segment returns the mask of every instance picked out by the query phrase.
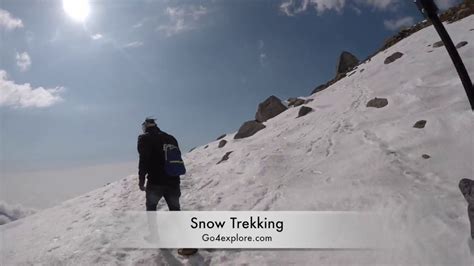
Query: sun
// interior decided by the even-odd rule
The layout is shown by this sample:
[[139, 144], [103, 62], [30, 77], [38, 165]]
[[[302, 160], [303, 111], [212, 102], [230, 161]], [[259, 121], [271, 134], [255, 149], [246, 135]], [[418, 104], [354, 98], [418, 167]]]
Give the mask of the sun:
[[66, 13], [72, 18], [77, 21], [82, 22], [86, 19], [89, 14], [90, 10], [89, 0], [63, 0], [63, 8]]

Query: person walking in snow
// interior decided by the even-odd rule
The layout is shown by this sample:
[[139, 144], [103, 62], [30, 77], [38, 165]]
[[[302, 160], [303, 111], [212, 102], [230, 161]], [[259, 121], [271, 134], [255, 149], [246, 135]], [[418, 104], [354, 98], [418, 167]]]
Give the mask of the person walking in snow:
[[471, 238], [474, 239], [474, 181], [466, 178], [463, 178], [459, 183], [459, 187], [461, 191], [461, 192], [468, 203], [468, 215], [470, 222], [471, 234]]
[[139, 154], [139, 189], [146, 192], [146, 211], [156, 211], [158, 202], [164, 197], [170, 211], [180, 211], [180, 205], [179, 199], [181, 194], [180, 187], [180, 175], [184, 174], [185, 170], [177, 140], [172, 136], [160, 130], [154, 119], [148, 118], [142, 123], [143, 134], [138, 137], [137, 149]]

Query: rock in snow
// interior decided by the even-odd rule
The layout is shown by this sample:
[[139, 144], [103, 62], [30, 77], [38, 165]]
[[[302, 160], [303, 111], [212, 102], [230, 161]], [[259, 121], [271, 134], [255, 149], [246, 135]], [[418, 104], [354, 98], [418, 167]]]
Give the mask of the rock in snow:
[[338, 61], [336, 74], [346, 73], [347, 72], [357, 66], [359, 62], [358, 58], [349, 52], [345, 51], [343, 51], [340, 56]]
[[253, 135], [259, 131], [265, 128], [265, 125], [257, 121], [253, 120], [243, 123], [243, 124], [239, 129], [237, 133], [234, 137], [234, 139], [240, 139], [249, 137]]
[[220, 136], [215, 140], [219, 140], [227, 136], [225, 135], [227, 134], [224, 134]]
[[441, 41], [437, 41], [439, 42], [435, 42], [433, 45], [434, 48], [436, 48], [444, 46], [444, 43]]
[[327, 87], [327, 85], [325, 84], [323, 84], [318, 86], [310, 93], [313, 94], [322, 90], [326, 89]]
[[394, 53], [385, 59], [384, 64], [389, 64], [395, 61], [403, 56], [403, 53], [399, 52], [396, 52]]
[[304, 116], [309, 113], [314, 109], [310, 108], [312, 107], [302, 106], [299, 111], [298, 113], [298, 117], [300, 117]]
[[289, 98], [288, 101], [288, 105], [289, 107], [292, 106], [296, 107], [301, 105], [305, 103], [305, 100], [300, 98]]
[[368, 107], [381, 108], [386, 107], [384, 106], [388, 105], [388, 100], [385, 98], [379, 98], [375, 97], [375, 98], [369, 101], [366, 106]]
[[426, 120], [420, 120], [416, 122], [413, 126], [415, 128], [424, 128], [427, 122]]
[[221, 148], [225, 146], [227, 142], [226, 140], [221, 140], [218, 145], [218, 148]]
[[223, 162], [228, 160], [230, 155], [233, 151], [230, 151], [226, 153], [219, 162], [216, 163], [219, 164]]
[[457, 50], [458, 49], [468, 44], [468, 42], [466, 41], [463, 41], [459, 42], [456, 46]]
[[263, 102], [259, 104], [258, 109], [255, 116], [255, 120], [259, 122], [264, 122], [276, 116], [286, 110], [288, 110], [286, 106], [282, 104], [281, 100], [278, 97], [274, 96], [270, 96]]

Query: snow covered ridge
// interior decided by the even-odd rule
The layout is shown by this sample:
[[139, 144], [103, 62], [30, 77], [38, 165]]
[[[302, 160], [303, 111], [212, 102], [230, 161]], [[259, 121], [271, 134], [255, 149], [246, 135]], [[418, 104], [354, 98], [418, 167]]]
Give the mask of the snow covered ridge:
[[[321, 211], [327, 210], [380, 211], [386, 213], [392, 218], [394, 227], [403, 232], [393, 244], [393, 249], [379, 251], [293, 250], [278, 251], [268, 250], [200, 250], [198, 254], [188, 259], [180, 258], [174, 250], [113, 249], [113, 245], [123, 234], [115, 230], [113, 217], [123, 211], [144, 210], [144, 193], [138, 190], [136, 176], [129, 177], [30, 216], [1, 226], [1, 265], [232, 265], [246, 263], [256, 265], [474, 265], [469, 243], [469, 224], [466, 211], [467, 206], [457, 186], [460, 178], [473, 176], [474, 170], [474, 117], [456, 72], [444, 47], [433, 47], [439, 39], [434, 29], [429, 27], [417, 32], [364, 63], [327, 89], [305, 99], [313, 99], [302, 105], [313, 109], [305, 115], [298, 117], [300, 107], [293, 107], [262, 123], [266, 127], [248, 138], [234, 139], [234, 133], [187, 153], [184, 158], [189, 173], [182, 177], [182, 205], [185, 210], [296, 210]], [[472, 77], [474, 69], [474, 15], [446, 25], [455, 43], [466, 41], [458, 50]], [[403, 56], [393, 56], [391, 63], [385, 63], [386, 59], [398, 52]], [[228, 158], [218, 164], [226, 153]], [[219, 148], [222, 140], [227, 142]], [[164, 204], [158, 207], [165, 210]]]

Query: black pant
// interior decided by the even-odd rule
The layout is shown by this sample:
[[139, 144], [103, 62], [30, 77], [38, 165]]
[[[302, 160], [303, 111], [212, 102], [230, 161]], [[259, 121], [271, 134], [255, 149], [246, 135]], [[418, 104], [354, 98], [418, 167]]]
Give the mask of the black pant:
[[146, 185], [146, 211], [157, 211], [157, 205], [161, 198], [164, 197], [170, 211], [179, 211], [180, 209], [179, 197], [181, 196], [180, 186], [162, 186]]
[[474, 239], [474, 204], [469, 204], [468, 207], [468, 215], [470, 222], [471, 234], [471, 238]]

